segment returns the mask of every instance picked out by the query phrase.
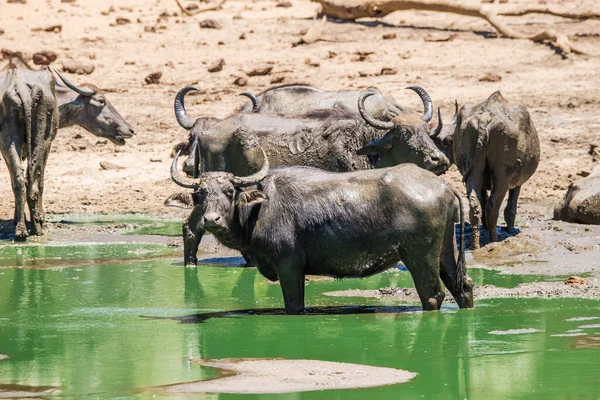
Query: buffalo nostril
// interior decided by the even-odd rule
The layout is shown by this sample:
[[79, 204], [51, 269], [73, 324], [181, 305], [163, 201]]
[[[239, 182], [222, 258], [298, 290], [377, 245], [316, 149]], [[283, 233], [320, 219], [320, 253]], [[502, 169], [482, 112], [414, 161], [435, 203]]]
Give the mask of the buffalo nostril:
[[222, 217], [218, 216], [216, 217], [215, 217], [214, 221], [217, 222], [219, 222], [221, 218]]
[[133, 128], [129, 128], [129, 132], [131, 135], [135, 135], [135, 132]]

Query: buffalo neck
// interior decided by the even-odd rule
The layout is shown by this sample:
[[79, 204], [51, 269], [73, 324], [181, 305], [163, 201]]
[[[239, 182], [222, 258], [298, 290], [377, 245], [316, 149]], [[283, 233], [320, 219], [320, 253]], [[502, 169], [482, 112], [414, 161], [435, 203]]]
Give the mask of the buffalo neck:
[[76, 123], [76, 114], [79, 107], [75, 103], [80, 95], [70, 89], [57, 86], [56, 89], [56, 97], [60, 115], [59, 128], [63, 128], [78, 124]]

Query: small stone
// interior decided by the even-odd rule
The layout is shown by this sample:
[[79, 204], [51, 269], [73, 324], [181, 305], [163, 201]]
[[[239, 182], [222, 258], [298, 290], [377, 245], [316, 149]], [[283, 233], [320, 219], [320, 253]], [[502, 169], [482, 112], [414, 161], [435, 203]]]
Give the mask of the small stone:
[[287, 8], [292, 7], [292, 3], [289, 1], [281, 1], [275, 6], [278, 7]]
[[71, 60], [66, 60], [62, 62], [63, 71], [76, 74], [83, 75], [87, 75], [92, 73], [95, 68], [93, 64], [88, 64], [75, 61]]
[[62, 24], [56, 24], [58, 25], [53, 25], [43, 29], [46, 32], [60, 33], [62, 30]]
[[0, 35], [4, 34], [5, 33], [4, 29], [0, 28]]
[[333, 59], [333, 58], [337, 57], [338, 53], [332, 51], [328, 51], [328, 57], [329, 59]]
[[584, 278], [577, 276], [571, 276], [566, 280], [565, 284], [573, 286], [574, 285], [586, 285], [588, 284], [588, 280]]
[[148, 33], [156, 33], [157, 31], [155, 26], [146, 25], [144, 28], [144, 31]]
[[262, 76], [267, 75], [272, 71], [273, 67], [272, 65], [267, 65], [259, 67], [245, 73], [250, 77], [255, 76]]
[[131, 21], [127, 18], [120, 17], [116, 19], [116, 24], [119, 25], [125, 25], [131, 23]]
[[235, 79], [233, 83], [238, 86], [247, 86], [248, 82], [248, 80], [244, 77], [239, 77]]
[[158, 71], [160, 72], [154, 72], [148, 75], [144, 80], [146, 84], [158, 84], [162, 76], [162, 72]]
[[218, 41], [218, 45], [224, 45], [225, 44], [224, 41]]
[[396, 68], [388, 67], [383, 67], [381, 71], [380, 75], [395, 75], [397, 74], [397, 70]]
[[320, 62], [311, 60], [312, 59], [308, 58], [305, 60], [305, 64], [310, 66], [313, 67], [318, 67], [320, 66]]
[[273, 77], [270, 82], [272, 84], [278, 84], [283, 82], [285, 78], [284, 76], [279, 76], [281, 77]]
[[382, 39], [386, 40], [395, 39], [397, 37], [396, 33], [390, 33], [382, 35]]
[[55, 52], [51, 51], [40, 51], [42, 52], [34, 53], [33, 56], [33, 63], [36, 65], [48, 65], [53, 62], [57, 59], [57, 55]]
[[162, 162], [162, 159], [158, 158], [150, 158], [150, 162], [154, 162], [154, 163], [158, 162]]
[[7, 0], [7, 3], [13, 3], [26, 4], [26, 0]]
[[108, 161], [101, 161], [100, 164], [101, 169], [106, 170], [121, 170], [125, 169], [125, 167], [112, 163]]
[[209, 66], [208, 68], [208, 72], [214, 73], [212, 72], [217, 72], [221, 71], [225, 63], [224, 59], [221, 58], [214, 63]]
[[501, 76], [499, 74], [495, 73], [488, 73], [483, 76], [479, 78], [479, 81], [484, 82], [498, 82], [502, 80]]
[[61, 0], [61, 3], [74, 3], [77, 1], [75, 0]]
[[239, 40], [245, 40], [246, 38], [246, 37], [245, 33], [243, 33], [239, 36]]
[[199, 24], [200, 28], [211, 29], [221, 29], [221, 24], [216, 21], [212, 19], [208, 19], [201, 21]]

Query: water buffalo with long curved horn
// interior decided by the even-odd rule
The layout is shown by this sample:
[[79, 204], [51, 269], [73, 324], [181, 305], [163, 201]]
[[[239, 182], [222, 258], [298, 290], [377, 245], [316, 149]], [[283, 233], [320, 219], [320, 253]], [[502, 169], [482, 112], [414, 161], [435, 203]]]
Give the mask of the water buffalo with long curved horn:
[[[508, 232], [513, 232], [517, 208], [517, 202], [521, 187], [536, 171], [540, 158], [540, 149], [538, 135], [526, 107], [508, 103], [497, 90], [486, 100], [479, 104], [462, 106], [458, 115], [453, 141], [455, 162], [465, 181], [470, 207], [470, 221], [472, 228], [472, 249], [480, 248], [480, 237], [479, 226], [482, 221], [489, 231], [491, 241], [498, 241], [497, 224], [500, 208], [508, 191], [508, 199], [504, 214]], [[488, 199], [487, 190], [492, 190]]]
[[[473, 308], [473, 283], [466, 273], [464, 239], [464, 217], [460, 195], [433, 174], [409, 163], [389, 168], [338, 173], [327, 172], [316, 168], [295, 166], [270, 169], [266, 153], [260, 149], [263, 157], [262, 169], [247, 178], [224, 172], [205, 172], [197, 180], [184, 177], [177, 171], [178, 153], [173, 161], [171, 171], [173, 180], [180, 186], [193, 189], [198, 198], [195, 207], [200, 210], [199, 228], [210, 232], [223, 244], [250, 256], [261, 274], [272, 281], [279, 280], [287, 314], [301, 314], [304, 310], [304, 275], [325, 275], [341, 278], [370, 276], [390, 268], [402, 260], [411, 273], [424, 310], [439, 310], [444, 298], [443, 282], [461, 308]], [[461, 247], [457, 261], [455, 257], [455, 222], [459, 222]]]
[[[282, 117], [265, 114], [239, 113], [216, 124], [199, 136], [198, 151], [188, 157], [184, 165], [195, 165], [195, 158], [200, 160], [200, 171], [227, 171], [239, 176], [251, 173], [259, 169], [263, 162], [258, 147], [266, 149], [272, 164], [276, 166], [302, 165], [315, 167], [330, 171], [349, 171], [391, 166], [401, 163], [413, 163], [436, 173], [442, 173], [448, 168], [449, 162], [430, 139], [428, 122], [431, 118], [433, 106], [428, 94], [421, 87], [410, 87], [420, 95], [425, 111], [422, 116], [410, 115], [399, 115], [391, 121], [381, 121], [370, 116], [365, 108], [365, 100], [374, 94], [370, 91], [364, 92], [359, 98], [359, 115], [344, 109], [327, 109], [296, 117]], [[184, 264], [196, 264], [197, 248], [204, 231], [197, 227], [199, 214], [193, 212], [184, 224]], [[165, 205], [181, 206], [179, 194], [166, 200]]]

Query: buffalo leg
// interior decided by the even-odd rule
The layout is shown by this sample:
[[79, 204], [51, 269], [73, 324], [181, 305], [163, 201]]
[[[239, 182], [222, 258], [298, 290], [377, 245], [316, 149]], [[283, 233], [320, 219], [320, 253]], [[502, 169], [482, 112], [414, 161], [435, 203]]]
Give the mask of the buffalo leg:
[[184, 266], [193, 265], [193, 266], [197, 265], [197, 256], [198, 248], [205, 231], [199, 227], [199, 223], [204, 214], [204, 210], [199, 207], [195, 207], [192, 212], [186, 220], [183, 225], [184, 256]]
[[499, 184], [497, 179], [493, 184], [493, 189], [492, 189], [490, 197], [485, 205], [487, 217], [487, 223], [491, 242], [495, 242], [498, 240], [497, 229], [497, 222], [501, 205], [503, 200], [506, 195], [508, 188], [504, 185]]
[[472, 172], [467, 181], [467, 196], [469, 204], [469, 221], [471, 226], [472, 232], [471, 249], [474, 250], [480, 248], [480, 225], [482, 221], [482, 206], [479, 200], [482, 189], [482, 177]]
[[482, 221], [484, 229], [488, 229], [487, 222], [487, 220], [485, 206], [487, 203], [488, 197], [488, 193], [486, 189], [482, 189], [480, 192], [479, 203], [482, 207]]
[[506, 208], [504, 210], [504, 216], [506, 223], [508, 232], [513, 234], [514, 228], [514, 224], [516, 216], [517, 210], [517, 205], [518, 199], [520, 192], [521, 187], [519, 186], [509, 190], [509, 194]]
[[458, 274], [455, 250], [455, 231], [454, 222], [451, 218], [445, 230], [440, 257], [440, 276], [445, 286], [450, 292], [460, 308], [473, 308], [473, 283], [467, 274], [464, 278], [462, 287], [458, 287], [457, 281], [458, 279]]
[[440, 251], [440, 244], [432, 246], [432, 249], [423, 257], [422, 253], [407, 252], [400, 257], [411, 274], [418, 294], [422, 304], [423, 309], [427, 311], [432, 310], [439, 310], [444, 299], [445, 293], [442, 288], [440, 278], [440, 261], [439, 257]]
[[304, 272], [304, 268], [305, 260], [292, 251], [284, 253], [286, 256], [278, 261], [275, 268], [279, 279], [284, 301], [286, 313], [293, 315], [302, 314], [304, 310], [305, 283], [304, 282], [305, 277]]
[[[15, 211], [14, 215], [15, 229], [15, 241], [22, 241], [26, 240], [27, 232], [25, 211], [26, 201], [26, 183], [25, 172], [23, 167], [18, 149], [21, 147], [20, 143], [12, 141], [8, 143], [0, 138], [0, 143], [2, 146], [2, 153], [10, 173], [11, 181], [15, 202]], [[0, 132], [0, 136], [4, 136], [5, 139], [10, 135], [5, 132]]]

